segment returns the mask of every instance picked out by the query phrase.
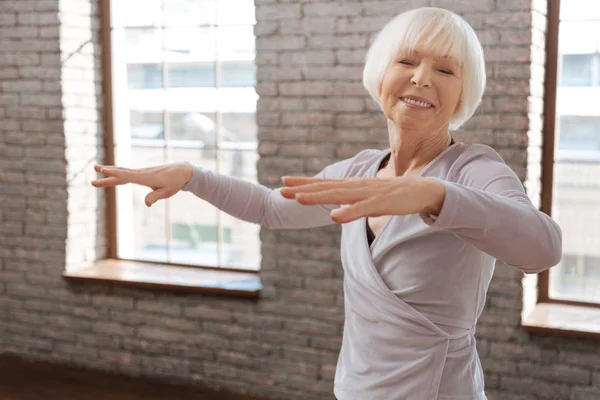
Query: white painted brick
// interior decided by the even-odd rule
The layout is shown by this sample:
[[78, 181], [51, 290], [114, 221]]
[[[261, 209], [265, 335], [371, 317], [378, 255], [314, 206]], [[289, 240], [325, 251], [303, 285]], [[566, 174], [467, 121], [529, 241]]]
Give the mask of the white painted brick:
[[282, 34], [302, 34], [306, 35], [328, 33], [334, 33], [335, 31], [336, 17], [315, 17], [314, 18], [298, 20], [286, 21], [286, 23], [281, 25], [280, 30]]
[[315, 49], [332, 49], [353, 48], [364, 49], [367, 45], [368, 35], [356, 34], [354, 35], [321, 35], [310, 37], [308, 41], [308, 47]]
[[306, 38], [302, 36], [271, 36], [267, 38], [265, 37], [258, 37], [256, 40], [256, 47], [257, 51], [261, 51], [268, 50], [266, 51], [281, 50], [289, 50], [304, 49], [306, 45]]
[[312, 66], [305, 69], [304, 75], [307, 80], [322, 80], [345, 81], [361, 81], [362, 83], [363, 68], [359, 66], [347, 66], [341, 65], [336, 67], [328, 66]]
[[368, 16], [385, 16], [390, 19], [402, 12], [419, 7], [429, 6], [429, 0], [388, 0], [384, 1], [370, 1], [367, 6], [364, 7], [364, 14]]
[[336, 61], [340, 64], [357, 65], [355, 64], [364, 65], [365, 58], [367, 48], [363, 49], [341, 50], [336, 51]]
[[302, 69], [295, 67], [286, 68], [276, 67], [263, 67], [257, 69], [257, 79], [263, 81], [298, 81], [302, 79]]
[[301, 4], [274, 4], [272, 5], [261, 5], [256, 8], [256, 16], [257, 20], [265, 21], [272, 20], [278, 21], [283, 20], [293, 20], [301, 18]]
[[389, 16], [377, 16], [373, 17], [352, 17], [340, 19], [337, 19], [335, 31], [337, 33], [364, 33], [371, 34], [380, 30], [388, 23], [390, 19]]
[[9, 26], [15, 26], [17, 21], [17, 17], [15, 13], [4, 13], [0, 14], [0, 27]]
[[323, 3], [307, 4], [303, 6], [304, 14], [306, 17], [319, 16], [317, 17], [328, 16], [358, 16], [362, 14], [363, 10], [363, 3], [345, 1], [343, 2]]
[[316, 110], [340, 112], [360, 112], [364, 111], [364, 100], [361, 98], [338, 98], [316, 99], [312, 98], [306, 100], [307, 108], [309, 110]]
[[335, 61], [335, 55], [333, 51], [329, 50], [304, 50], [306, 51], [282, 52], [279, 53], [279, 62], [282, 66], [293, 65], [332, 65]]
[[[280, 27], [280, 23], [277, 21], [261, 21], [254, 26], [254, 35], [258, 37], [259, 36], [270, 36], [274, 34], [279, 31]], [[284, 33], [286, 32], [281, 32]]]
[[324, 81], [320, 81], [316, 82], [287, 83], [279, 83], [279, 93], [284, 96], [328, 96], [333, 94], [333, 83]]

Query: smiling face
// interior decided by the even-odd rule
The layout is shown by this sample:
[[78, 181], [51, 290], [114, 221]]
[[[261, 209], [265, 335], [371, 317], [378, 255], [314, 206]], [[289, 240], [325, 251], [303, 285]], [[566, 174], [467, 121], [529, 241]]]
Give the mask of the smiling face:
[[396, 125], [403, 130], [435, 133], [441, 130], [447, 130], [451, 120], [460, 105], [462, 85], [461, 68], [458, 62], [453, 59], [416, 46], [415, 50], [401, 50], [384, 72], [380, 87], [380, 101], [384, 114]]

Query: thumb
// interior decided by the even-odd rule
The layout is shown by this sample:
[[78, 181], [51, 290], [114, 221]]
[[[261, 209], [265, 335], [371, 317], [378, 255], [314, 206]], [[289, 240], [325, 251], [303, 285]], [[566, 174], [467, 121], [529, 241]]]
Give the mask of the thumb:
[[169, 190], [166, 188], [162, 188], [151, 191], [145, 198], [145, 204], [149, 207], [151, 206], [159, 200], [164, 199], [170, 197]]

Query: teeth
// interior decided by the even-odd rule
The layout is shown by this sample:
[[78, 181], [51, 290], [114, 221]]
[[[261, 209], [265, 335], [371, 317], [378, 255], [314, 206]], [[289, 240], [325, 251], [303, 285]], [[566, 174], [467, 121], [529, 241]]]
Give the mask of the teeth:
[[426, 108], [430, 108], [431, 106], [430, 104], [422, 101], [415, 100], [408, 98], [402, 97], [401, 100], [409, 104], [418, 106]]

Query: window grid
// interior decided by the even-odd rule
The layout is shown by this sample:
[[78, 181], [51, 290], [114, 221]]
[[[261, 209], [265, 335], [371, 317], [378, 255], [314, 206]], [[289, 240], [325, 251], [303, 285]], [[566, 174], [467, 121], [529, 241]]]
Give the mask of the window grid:
[[[213, 148], [215, 153], [215, 172], [222, 172], [222, 158], [225, 151], [241, 152], [250, 155], [256, 154], [257, 144], [248, 142], [224, 141], [223, 129], [224, 123], [222, 110], [217, 107], [213, 114], [215, 123], [214, 136], [214, 144], [205, 145], [194, 141], [174, 139], [173, 128], [171, 120], [176, 112], [170, 109], [167, 99], [162, 110], [162, 139], [149, 139], [129, 138], [128, 144], [132, 150], [147, 148], [154, 148], [162, 150], [163, 158], [168, 163], [171, 157], [170, 152], [174, 149], [188, 149], [193, 148], [208, 149]], [[217, 23], [190, 25], [191, 26], [171, 25], [166, 23], [166, 8], [167, 2], [163, 2], [161, 8], [161, 23], [147, 26], [129, 26], [125, 24], [119, 27], [110, 26], [111, 36], [114, 29], [121, 29], [126, 33], [128, 29], [158, 29], [161, 37], [161, 58], [158, 67], [161, 73], [161, 89], [166, 92], [172, 88], [169, 80], [170, 64], [168, 57], [169, 46], [166, 31], [183, 28], [209, 28], [215, 31], [211, 37], [214, 42], [214, 53], [211, 58], [214, 70], [214, 89], [218, 91], [222, 88], [222, 58], [219, 52], [220, 36], [216, 34], [220, 27], [224, 26], [228, 28], [243, 27], [250, 27], [254, 24], [231, 24], [221, 25]], [[223, 267], [223, 241], [225, 232], [229, 242], [231, 239], [231, 228], [223, 227], [222, 212], [216, 212], [216, 221], [217, 267]], [[168, 263], [172, 261], [172, 242], [173, 238], [170, 199], [166, 201], [165, 209], [166, 245]], [[145, 71], [140, 85], [147, 81], [152, 82], [152, 78]], [[117, 141], [114, 145], [114, 151], [118, 154], [118, 148], [121, 144]], [[214, 20], [218, 21], [220, 16], [214, 15]], [[247, 65], [254, 65], [253, 60], [251, 64], [246, 61]], [[119, 229], [117, 221], [115, 229]], [[251, 86], [255, 86], [254, 80]], [[145, 63], [143, 68], [149, 64]], [[257, 266], [250, 266], [251, 269]], [[118, 253], [118, 248], [114, 251]], [[215, 15], [217, 10], [215, 6]]]

